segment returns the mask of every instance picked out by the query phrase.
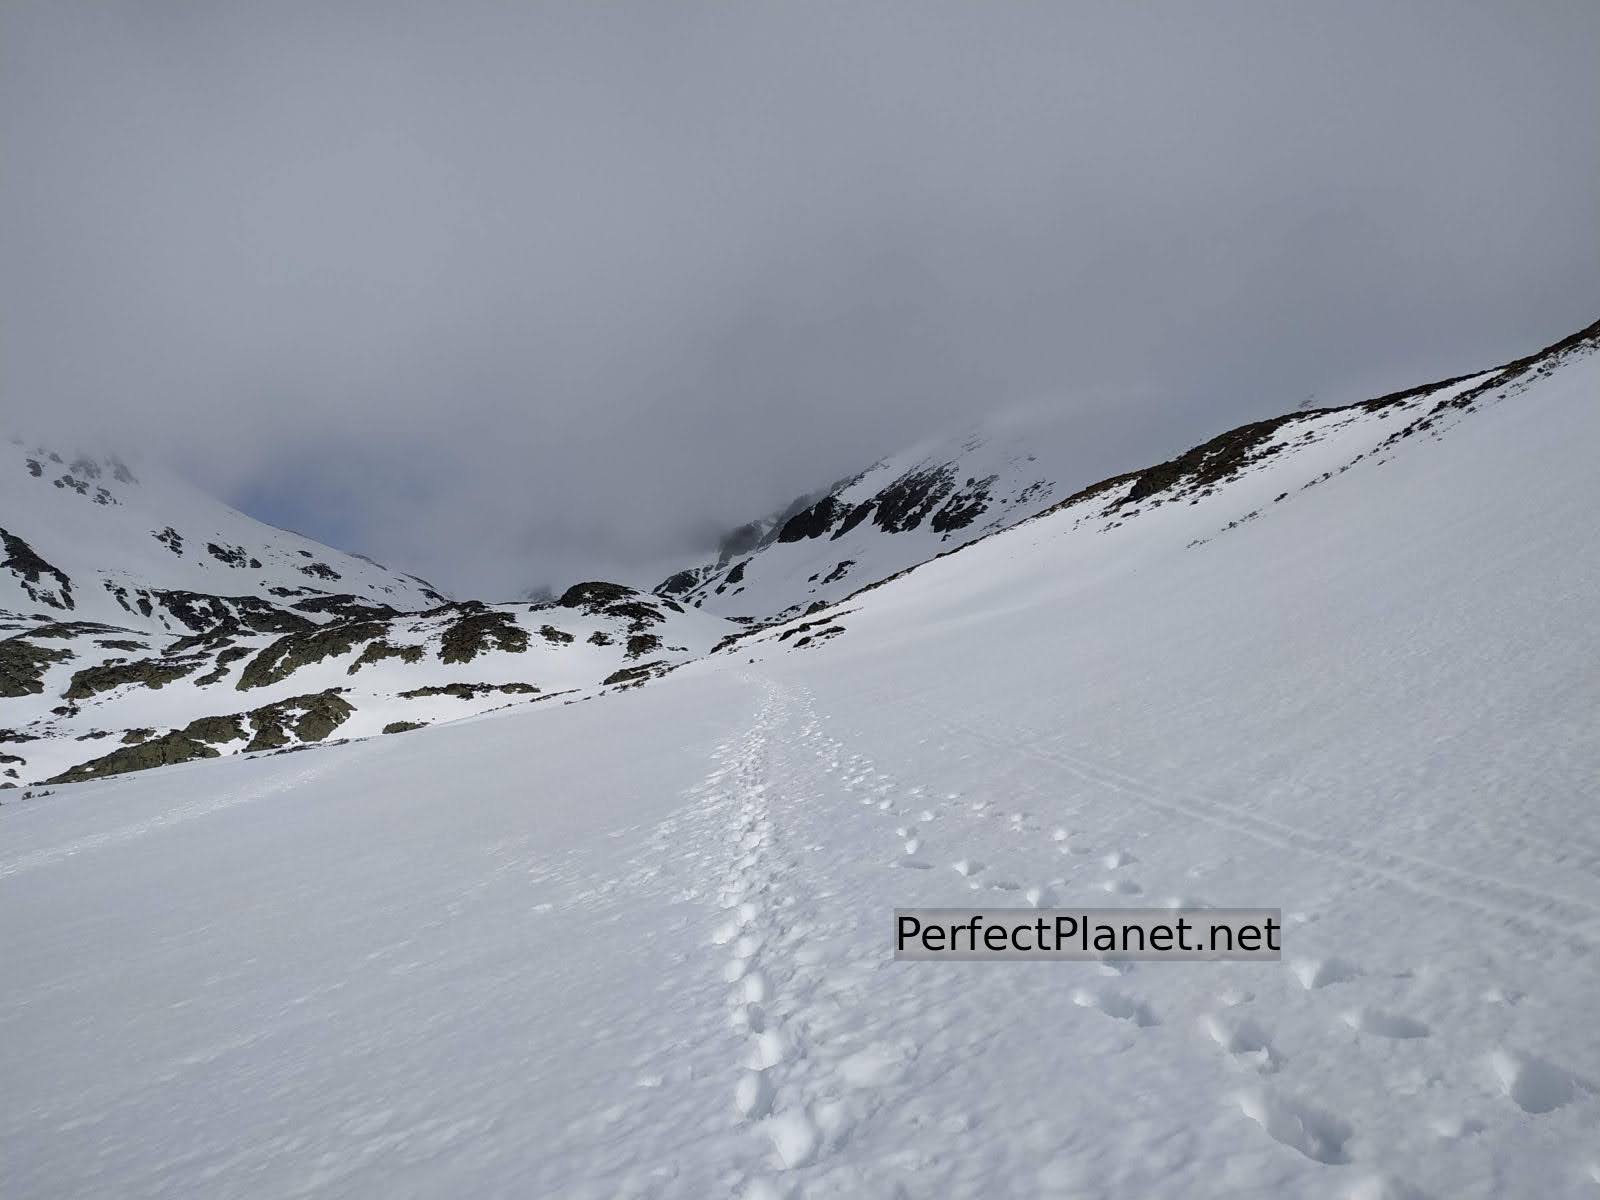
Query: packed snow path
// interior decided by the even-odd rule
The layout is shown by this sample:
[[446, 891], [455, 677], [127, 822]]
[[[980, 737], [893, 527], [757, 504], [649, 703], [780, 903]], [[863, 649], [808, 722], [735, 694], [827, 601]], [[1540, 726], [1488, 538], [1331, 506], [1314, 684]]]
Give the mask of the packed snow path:
[[[31, 1103], [9, 1107], [0, 1130], [7, 1195], [278, 1195], [827, 1196], [1414, 1195], [1476, 1196], [1593, 1194], [1594, 1082], [1572, 1067], [1595, 1048], [1552, 1040], [1548, 1030], [1584, 1028], [1591, 999], [1545, 986], [1553, 975], [1591, 969], [1597, 892], [1559, 891], [1250, 816], [1228, 804], [1112, 768], [1066, 740], [1016, 728], [1000, 735], [908, 705], [898, 726], [863, 724], [864, 705], [831, 712], [807, 684], [753, 676], [695, 684], [728, 732], [701, 729], [703, 775], [661, 819], [574, 838], [621, 809], [545, 824], [531, 803], [520, 832], [464, 787], [336, 808], [327, 789], [402, 772], [336, 749], [137, 780], [121, 803], [143, 817], [99, 839], [73, 836], [74, 803], [6, 814], [19, 834], [63, 825], [64, 842], [11, 851], [0, 865], [14, 927], [0, 1025], [6, 1079]], [[1281, 964], [895, 964], [888, 958], [894, 905], [1199, 903], [1284, 903], [1290, 959]], [[170, 799], [201, 773], [251, 777], [209, 805]], [[592, 763], [586, 795], [641, 788], [635, 773]], [[1381, 931], [1401, 903], [1420, 940], [1412, 946]], [[995, 748], [1031, 781], [1025, 789], [991, 777]], [[526, 745], [562, 775], [558, 738]], [[1514, 845], [1519, 856], [1559, 848], [1530, 835]], [[684, 757], [639, 746], [649, 770]]]

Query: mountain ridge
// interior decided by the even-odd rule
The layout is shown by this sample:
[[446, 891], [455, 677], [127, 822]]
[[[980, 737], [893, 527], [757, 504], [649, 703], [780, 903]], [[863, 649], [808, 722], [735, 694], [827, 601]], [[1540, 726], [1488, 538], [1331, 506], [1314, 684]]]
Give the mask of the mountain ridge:
[[[1303, 409], [1240, 425], [1159, 463], [1109, 477], [1071, 492], [1042, 474], [1054, 448], [966, 437], [916, 446], [730, 533], [711, 568], [690, 569], [686, 585], [649, 592], [593, 580], [537, 604], [455, 601], [356, 555], [309, 551], [302, 537], [252, 554], [253, 541], [211, 542], [187, 578], [255, 578], [256, 591], [226, 596], [171, 587], [155, 575], [208, 535], [196, 518], [176, 529], [98, 481], [139, 487], [121, 460], [71, 461], [21, 450], [26, 486], [49, 487], [50, 513], [98, 514], [130, 507], [151, 543], [113, 570], [85, 568], [79, 552], [70, 577], [7, 527], [0, 580], [37, 602], [33, 612], [0, 611], [0, 697], [5, 697], [0, 786], [78, 781], [221, 754], [275, 752], [330, 740], [400, 732], [554, 698], [565, 704], [642, 684], [702, 659], [736, 652], [755, 658], [814, 650], [853, 630], [864, 595], [997, 537], [1043, 527], [1050, 535], [1033, 552], [1104, 557], [1081, 539], [1153, 539], [1172, 553], [1198, 549], [1356, 468], [1384, 466], [1405, 446], [1440, 438], [1474, 411], [1528, 390], [1600, 346], [1600, 321], [1534, 352], [1495, 367], [1341, 406]], [[718, 612], [757, 584], [775, 608], [767, 615]], [[363, 595], [310, 584], [342, 582], [362, 564]], [[75, 483], [44, 478], [49, 460]], [[871, 555], [859, 547], [886, 544], [894, 553]], [[62, 541], [60, 531], [46, 529], [46, 546]], [[832, 558], [853, 549], [860, 561]]]

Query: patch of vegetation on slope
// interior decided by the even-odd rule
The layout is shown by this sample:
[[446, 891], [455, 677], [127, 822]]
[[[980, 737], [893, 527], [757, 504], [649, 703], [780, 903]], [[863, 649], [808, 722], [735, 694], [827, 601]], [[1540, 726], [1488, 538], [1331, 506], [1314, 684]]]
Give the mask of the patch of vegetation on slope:
[[220, 757], [217, 747], [249, 737], [246, 753], [287, 747], [295, 738], [302, 743], [322, 742], [356, 710], [335, 688], [322, 692], [293, 697], [246, 712], [198, 718], [182, 728], [121, 746], [109, 753], [77, 765], [45, 782], [50, 783], [74, 783], [205, 758]]
[[63, 693], [63, 698], [70, 701], [83, 700], [127, 684], [134, 684], [157, 689], [195, 672], [206, 664], [202, 655], [170, 658], [146, 659], [128, 661], [116, 660], [74, 672], [68, 687]]
[[358, 658], [347, 669], [347, 674], [356, 674], [363, 666], [375, 664], [386, 659], [397, 658], [408, 665], [413, 665], [421, 661], [425, 652], [424, 646], [416, 645], [395, 645], [380, 638], [369, 643]]
[[493, 609], [481, 604], [472, 603], [460, 606], [464, 614], [442, 634], [439, 658], [442, 662], [458, 664], [470, 662], [480, 654], [493, 649], [511, 653], [521, 653], [527, 649], [530, 641], [528, 632], [520, 627], [512, 613]]
[[374, 620], [336, 623], [282, 636], [260, 651], [245, 668], [235, 686], [241, 691], [282, 682], [300, 668], [348, 653], [358, 644], [383, 637], [388, 628], [385, 622]]
[[19, 697], [44, 693], [43, 676], [46, 669], [53, 663], [71, 658], [70, 651], [36, 646], [19, 635], [0, 640], [0, 697]]
[[496, 692], [510, 694], [536, 694], [542, 689], [524, 682], [515, 682], [504, 684], [472, 683], [458, 682], [442, 685], [430, 685], [399, 692], [398, 697], [406, 699], [416, 699], [443, 696], [450, 696], [463, 700], [469, 700]]

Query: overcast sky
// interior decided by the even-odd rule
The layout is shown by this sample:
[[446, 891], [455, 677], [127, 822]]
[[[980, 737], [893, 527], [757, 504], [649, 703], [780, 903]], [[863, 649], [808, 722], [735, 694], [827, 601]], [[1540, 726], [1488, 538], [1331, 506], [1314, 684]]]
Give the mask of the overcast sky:
[[1572, 3], [770, 3], [294, 2], [0, 0], [0, 412], [157, 452], [248, 512], [422, 573], [459, 593], [499, 595], [595, 575], [648, 581], [731, 526], [934, 431], [1021, 405], [1048, 407], [1084, 428], [1078, 483], [1156, 460], [1251, 416], [1363, 396], [1492, 363], [1557, 339], [1600, 315], [1600, 4]]

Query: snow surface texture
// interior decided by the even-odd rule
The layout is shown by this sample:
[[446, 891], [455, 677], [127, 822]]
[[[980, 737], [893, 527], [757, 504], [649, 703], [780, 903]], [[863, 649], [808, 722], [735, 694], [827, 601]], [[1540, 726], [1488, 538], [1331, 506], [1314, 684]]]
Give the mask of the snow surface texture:
[[[647, 687], [585, 705], [541, 706], [303, 754], [198, 763], [78, 786], [0, 808], [1, 996], [0, 1195], [46, 1196], [1031, 1197], [1592, 1197], [1600, 1193], [1600, 1025], [1594, 1020], [1600, 928], [1595, 662], [1600, 661], [1599, 360], [1576, 352], [1510, 379], [1269, 435], [1310, 444], [1254, 458], [1237, 474], [1124, 503], [1145, 484], [1126, 480], [850, 599], [824, 626], [762, 630]], [[890, 909], [978, 903], [1281, 906], [1286, 922], [1284, 963], [893, 963]]]

